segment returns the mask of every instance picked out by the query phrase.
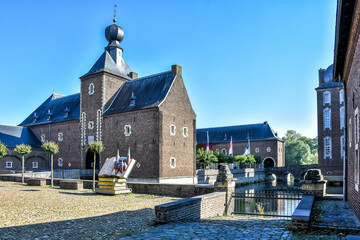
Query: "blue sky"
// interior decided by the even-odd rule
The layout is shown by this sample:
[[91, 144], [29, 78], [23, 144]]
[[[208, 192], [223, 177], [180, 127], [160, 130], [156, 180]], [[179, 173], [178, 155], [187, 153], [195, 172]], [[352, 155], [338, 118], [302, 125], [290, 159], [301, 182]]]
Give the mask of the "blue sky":
[[124, 58], [133, 70], [143, 76], [169, 70], [172, 64], [178, 64], [183, 67], [183, 77], [194, 109], [197, 115], [197, 124], [198, 128], [253, 123], [267, 121], [281, 136], [290, 128], [310, 137], [317, 136], [316, 109], [316, 89], [318, 82], [318, 68], [325, 68], [332, 63], [333, 59], [336, 0], [304, 0], [300, 1], [282, 0], [264, 0], [214, 1], [208, 0], [190, 1], [144, 0], [114, 1], [79, 0], [27, 1], [0, 1], [0, 33], [1, 39], [0, 50], [1, 90], [0, 99], [1, 107], [0, 124], [17, 125], [54, 92], [68, 94], [79, 92], [79, 77], [87, 72], [102, 53], [107, 43], [104, 36], [104, 28], [112, 23], [114, 3], [118, 4], [117, 15], [118, 23], [125, 30], [125, 37], [121, 44], [124, 49]]

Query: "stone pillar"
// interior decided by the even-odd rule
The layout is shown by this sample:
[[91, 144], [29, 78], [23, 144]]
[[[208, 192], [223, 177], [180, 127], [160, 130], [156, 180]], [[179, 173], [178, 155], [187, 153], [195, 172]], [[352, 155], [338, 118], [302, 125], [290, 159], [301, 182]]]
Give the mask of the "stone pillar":
[[304, 177], [304, 180], [301, 181], [302, 187], [302, 191], [303, 195], [313, 195], [317, 198], [323, 198], [326, 194], [326, 185], [327, 181], [323, 179], [323, 176], [320, 169], [309, 169], [306, 173]]
[[236, 178], [234, 178], [227, 164], [221, 162], [220, 166], [216, 180], [214, 184], [215, 190], [216, 191], [226, 192], [226, 198], [224, 214], [231, 214], [233, 210], [233, 204], [232, 195], [235, 191], [235, 184]]

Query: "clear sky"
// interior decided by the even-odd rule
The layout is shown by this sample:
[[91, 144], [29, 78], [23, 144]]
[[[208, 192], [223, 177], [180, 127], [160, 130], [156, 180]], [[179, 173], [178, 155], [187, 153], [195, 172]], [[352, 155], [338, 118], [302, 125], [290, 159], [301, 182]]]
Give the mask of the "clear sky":
[[104, 1], [92, 0], [75, 0], [30, 1], [0, 1], [0, 52], [1, 88], [0, 101], [1, 107], [0, 124], [17, 125], [54, 92], [68, 94], [79, 92], [79, 77], [86, 73], [102, 53], [107, 43], [104, 36], [104, 30], [112, 21], [114, 3], [118, 5], [117, 14], [118, 24], [125, 30], [125, 37], [121, 44], [124, 49], [124, 58], [133, 70], [143, 76], [169, 70], [174, 63], [183, 67], [183, 77], [194, 109], [197, 115], [197, 128], [265, 122], [266, 120], [281, 137], [289, 129], [293, 129], [309, 137], [317, 136], [316, 103], [316, 89], [318, 82], [318, 68], [325, 68], [333, 62], [336, 4], [336, 0], [257, 0], [221, 1], [201, 0], [197, 1], [139, 0], [108, 0]]

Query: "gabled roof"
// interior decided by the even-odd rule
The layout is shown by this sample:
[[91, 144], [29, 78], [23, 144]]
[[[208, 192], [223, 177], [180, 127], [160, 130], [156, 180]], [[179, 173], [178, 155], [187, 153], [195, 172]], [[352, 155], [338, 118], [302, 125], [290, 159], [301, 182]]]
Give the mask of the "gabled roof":
[[224, 127], [204, 128], [196, 130], [197, 143], [207, 143], [207, 131], [209, 135], [209, 143], [229, 143], [232, 136], [232, 142], [248, 142], [248, 136], [250, 141], [259, 140], [282, 140], [278, 138], [272, 129], [266, 121], [265, 123], [243, 125], [231, 126]]
[[[131, 111], [149, 108], [153, 107], [157, 107], [163, 101], [167, 94], [176, 76], [169, 71], [165, 72], [137, 79], [126, 82], [119, 90], [116, 95], [113, 101], [108, 108], [104, 111], [104, 115]], [[136, 96], [135, 105], [131, 106], [130, 103], [130, 99], [132, 96]]]
[[343, 87], [343, 83], [339, 82], [328, 82], [326, 83], [321, 85], [314, 90], [324, 89], [338, 87]]
[[117, 66], [117, 65], [106, 49], [104, 52], [92, 67], [89, 71], [89, 72], [82, 76], [83, 77], [96, 73], [104, 71], [109, 73], [123, 77], [127, 79], [131, 79], [129, 75], [132, 71], [128, 65], [123, 58], [119, 59], [119, 61], [121, 61], [120, 67]]
[[41, 143], [39, 140], [32, 131], [28, 128], [27, 127], [13, 126], [0, 125], [0, 141], [4, 144], [9, 148], [11, 149], [16, 147], [16, 145], [22, 144], [26, 144], [31, 146], [34, 150], [40, 150], [41, 148]]
[[[67, 96], [54, 93], [34, 111], [19, 125], [22, 126], [27, 126], [40, 124], [47, 123], [52, 123], [71, 120], [80, 119], [80, 93], [69, 95]], [[50, 120], [48, 120], [49, 110], [51, 115]], [[67, 117], [65, 114], [66, 111], [69, 111]], [[36, 121], [34, 121], [35, 117], [36, 112]]]

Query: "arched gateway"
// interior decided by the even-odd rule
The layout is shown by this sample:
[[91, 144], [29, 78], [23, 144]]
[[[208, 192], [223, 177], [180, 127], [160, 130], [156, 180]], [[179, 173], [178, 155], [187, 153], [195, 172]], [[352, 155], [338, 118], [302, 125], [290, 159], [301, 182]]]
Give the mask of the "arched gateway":
[[275, 167], [275, 163], [274, 159], [270, 158], [265, 158], [263, 162], [264, 169], [265, 168], [270, 168]]
[[[93, 169], [94, 155], [94, 153], [89, 150], [88, 150], [86, 154], [86, 169]], [[99, 169], [99, 154], [96, 154], [96, 169]]]

